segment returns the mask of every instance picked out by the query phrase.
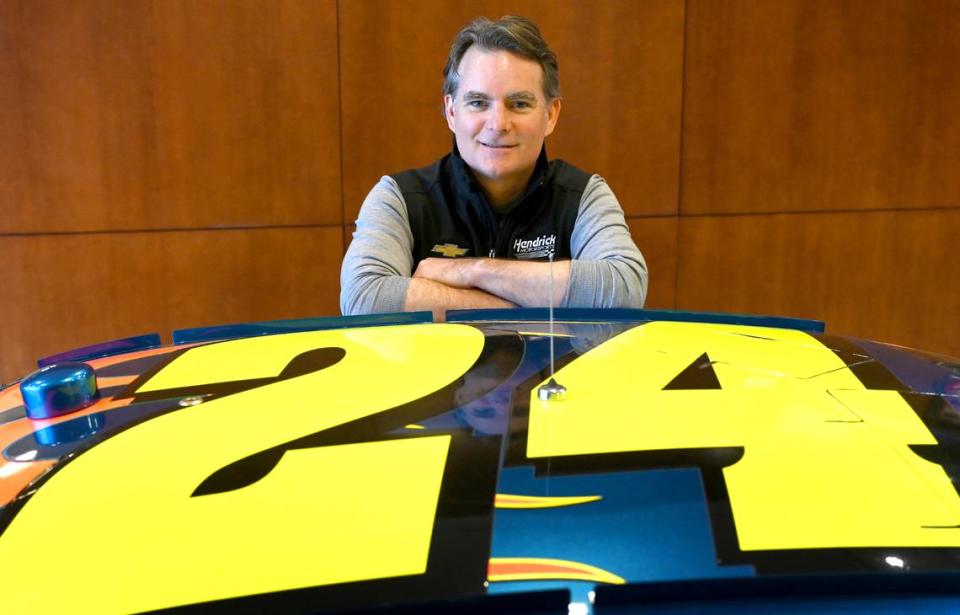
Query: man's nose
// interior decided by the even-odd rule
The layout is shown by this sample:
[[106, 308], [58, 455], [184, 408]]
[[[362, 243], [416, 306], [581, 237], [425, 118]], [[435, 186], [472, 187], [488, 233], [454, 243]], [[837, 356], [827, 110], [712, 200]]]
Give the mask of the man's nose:
[[487, 119], [487, 129], [498, 132], [505, 132], [509, 130], [510, 123], [510, 119], [508, 111], [503, 104], [498, 103], [491, 106]]

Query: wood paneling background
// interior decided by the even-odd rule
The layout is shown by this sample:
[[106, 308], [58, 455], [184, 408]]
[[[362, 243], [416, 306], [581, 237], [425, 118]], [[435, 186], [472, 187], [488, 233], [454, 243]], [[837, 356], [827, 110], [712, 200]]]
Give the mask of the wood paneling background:
[[140, 0], [3, 0], [0, 18], [7, 68], [0, 75], [0, 101], [3, 107], [4, 163], [0, 168], [4, 215], [0, 217], [0, 232], [70, 232], [291, 224], [340, 224], [340, 155], [336, 7], [335, 2]]
[[960, 199], [960, 79], [954, 67], [960, 57], [960, 5], [954, 0], [863, 0], [792, 0], [784, 2], [758, 2], [754, 0], [690, 0], [689, 4], [685, 85], [682, 210], [683, 214], [925, 208], [959, 205]]
[[899, 342], [930, 350], [938, 349], [958, 355], [958, 328], [955, 322], [960, 311], [960, 293], [951, 280], [958, 263], [955, 240], [960, 234], [960, 208], [951, 210], [913, 211], [909, 210], [730, 216], [681, 217], [677, 302], [686, 309], [715, 309], [719, 304], [725, 311], [761, 313], [823, 319], [831, 332], [848, 333], [880, 341]]
[[[251, 321], [337, 313], [336, 290], [339, 286], [338, 270], [321, 264], [338, 262], [343, 251], [339, 226], [275, 228], [14, 236], [0, 237], [0, 253], [20, 265], [5, 272], [3, 300], [3, 307], [5, 337], [29, 331], [30, 356], [20, 358], [24, 361], [116, 337], [158, 332], [168, 339], [172, 329]], [[12, 349], [3, 348], [6, 361]]]
[[521, 5], [501, 0], [470, 0], [442, 7], [426, 0], [0, 0], [0, 259], [4, 266], [0, 312], [0, 383], [26, 373], [38, 356], [121, 336], [230, 322], [337, 314], [340, 261], [362, 198], [380, 175], [428, 163], [447, 152], [451, 139], [440, 113], [441, 73], [450, 39], [471, 17], [520, 11], [536, 20], [559, 56], [565, 108], [547, 151], [605, 176], [619, 196], [651, 272], [648, 307], [823, 317], [830, 330], [960, 355], [959, 292], [949, 284], [958, 262], [951, 239], [960, 235], [960, 38], [960, 3], [955, 0], [783, 0], [535, 0]]

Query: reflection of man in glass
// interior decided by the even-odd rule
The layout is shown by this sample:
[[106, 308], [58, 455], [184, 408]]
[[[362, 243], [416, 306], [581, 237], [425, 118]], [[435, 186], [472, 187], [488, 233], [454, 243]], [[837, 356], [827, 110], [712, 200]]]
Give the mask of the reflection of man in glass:
[[[512, 406], [512, 396], [514, 385], [503, 380], [502, 370], [495, 364], [496, 357], [491, 361], [476, 367], [463, 376], [461, 385], [454, 394], [454, 402], [458, 407], [455, 415], [458, 420], [472, 428], [477, 435], [489, 435], [506, 433]], [[483, 391], [490, 391], [485, 396]]]
[[643, 307], [648, 279], [645, 262], [630, 237], [619, 202], [603, 179], [564, 162], [547, 159], [544, 140], [556, 127], [561, 108], [557, 59], [531, 20], [509, 15], [496, 21], [479, 18], [460, 31], [452, 44], [444, 75], [444, 107], [447, 124], [454, 136], [453, 152], [429, 167], [383, 177], [365, 200], [341, 272], [341, 310], [346, 314], [431, 309], [438, 320], [448, 308], [547, 306], [552, 272], [545, 260], [553, 254], [553, 303], [568, 307]]
[[[454, 394], [454, 402], [458, 407], [454, 415], [460, 426], [470, 426], [477, 435], [503, 434], [509, 430], [524, 429], [525, 425], [511, 424], [513, 405], [517, 387], [549, 366], [549, 337], [527, 334], [523, 361], [509, 377], [504, 379], [503, 362], [511, 363], [516, 360], [509, 351], [497, 351], [491, 354], [486, 362], [476, 366], [461, 378], [461, 385]], [[625, 330], [634, 327], [637, 323], [612, 324], [608, 323], [562, 323], [555, 326], [555, 348], [558, 357], [564, 357], [571, 352], [581, 355]], [[531, 330], [546, 329], [544, 324], [531, 324], [524, 327]]]
[[954, 423], [960, 422], [957, 418], [956, 412], [960, 412], [960, 365], [945, 363], [940, 363], [941, 366], [949, 369], [952, 371], [934, 383], [934, 390], [943, 395], [946, 401], [953, 406], [954, 412], [950, 413]]

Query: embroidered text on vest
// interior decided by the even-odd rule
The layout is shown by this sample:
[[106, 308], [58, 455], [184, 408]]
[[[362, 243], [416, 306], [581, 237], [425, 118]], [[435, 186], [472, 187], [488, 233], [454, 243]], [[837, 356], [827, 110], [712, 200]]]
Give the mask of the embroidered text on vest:
[[543, 258], [548, 257], [554, 250], [556, 242], [556, 234], [545, 235], [545, 234], [531, 240], [517, 239], [514, 243], [513, 247], [515, 257], [524, 259]]

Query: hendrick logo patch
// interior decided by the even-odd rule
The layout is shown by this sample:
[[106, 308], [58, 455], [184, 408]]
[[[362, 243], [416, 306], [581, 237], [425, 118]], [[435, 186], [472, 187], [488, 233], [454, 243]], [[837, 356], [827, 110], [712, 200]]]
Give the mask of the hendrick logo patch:
[[469, 249], [461, 248], [455, 244], [449, 243], [445, 243], [443, 244], [437, 244], [432, 248], [431, 252], [437, 253], [445, 257], [454, 258], [466, 255]]
[[514, 257], [523, 259], [545, 258], [549, 256], [554, 252], [556, 241], [556, 234], [545, 234], [533, 239], [516, 239], [513, 245]]

